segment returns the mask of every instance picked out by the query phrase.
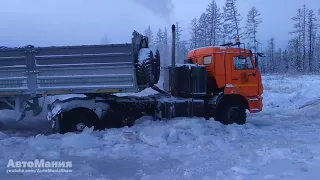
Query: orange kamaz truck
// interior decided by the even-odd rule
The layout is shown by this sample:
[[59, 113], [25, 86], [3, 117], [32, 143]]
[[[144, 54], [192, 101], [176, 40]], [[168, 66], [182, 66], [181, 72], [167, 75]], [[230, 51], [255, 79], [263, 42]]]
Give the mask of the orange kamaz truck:
[[[47, 119], [52, 121], [52, 128], [60, 133], [73, 132], [80, 132], [86, 127], [93, 127], [97, 129], [104, 129], [110, 127], [132, 126], [135, 120], [147, 114], [158, 119], [168, 119], [178, 117], [199, 117], [209, 120], [217, 120], [226, 125], [234, 123], [245, 124], [247, 110], [251, 113], [256, 113], [262, 111], [262, 100], [263, 86], [261, 80], [261, 75], [257, 67], [258, 58], [261, 54], [253, 53], [249, 50], [241, 46], [240, 42], [226, 44], [218, 46], [204, 47], [192, 50], [186, 55], [185, 64], [175, 64], [175, 26], [172, 25], [172, 62], [170, 66], [162, 69], [162, 78], [160, 74], [160, 52], [149, 47], [148, 38], [134, 31], [131, 43], [121, 44], [78, 46], [38, 47], [28, 46], [20, 48], [0, 48], [0, 109], [11, 109], [16, 111], [18, 121], [23, 119], [28, 111], [33, 111], [34, 116], [39, 115], [45, 108], [42, 100], [49, 96], [64, 95], [64, 99], [58, 98], [54, 101], [46, 102]], [[122, 94], [139, 92], [151, 87], [156, 92], [147, 96], [135, 96]], [[161, 78], [164, 83], [164, 89], [160, 88], [156, 85]]]
[[190, 51], [187, 56], [187, 63], [198, 64], [205, 66], [206, 74], [207, 89], [206, 93], [209, 111], [208, 115], [225, 124], [235, 123], [244, 124], [246, 120], [246, 109], [251, 113], [261, 112], [262, 108], [262, 100], [263, 86], [261, 80], [261, 74], [256, 66], [254, 57], [262, 56], [262, 54], [253, 54], [252, 51], [239, 47], [242, 43], [238, 42], [234, 44], [227, 44], [219, 46], [212, 46], [200, 48]]

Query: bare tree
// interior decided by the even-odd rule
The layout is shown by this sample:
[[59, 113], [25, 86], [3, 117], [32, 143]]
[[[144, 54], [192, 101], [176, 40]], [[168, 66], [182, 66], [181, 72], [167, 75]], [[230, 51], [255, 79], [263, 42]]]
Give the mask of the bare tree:
[[315, 47], [316, 51], [314, 52], [315, 54], [315, 64], [314, 62], [315, 66], [315, 69], [319, 71], [320, 69], [320, 36], [317, 36], [316, 41], [315, 39], [316, 44], [315, 42]]
[[[315, 54], [315, 61], [316, 59], [315, 63], [315, 67], [316, 66], [318, 71], [320, 71], [320, 34], [319, 36], [320, 32], [317, 37], [316, 35], [315, 45], [315, 49], [318, 50], [314, 52]], [[320, 10], [319, 8], [318, 13], [319, 19], [320, 17]], [[320, 24], [318, 21], [317, 25], [320, 26]]]
[[296, 16], [291, 19], [295, 21], [294, 26], [294, 31], [290, 32], [290, 34], [294, 34], [296, 36], [292, 37], [296, 40], [296, 47], [299, 52], [300, 52], [296, 58], [296, 60], [297, 70], [301, 72], [306, 72], [311, 70], [312, 62], [312, 57], [314, 53], [312, 51], [314, 45], [313, 45], [315, 37], [315, 33], [316, 29], [315, 22], [316, 21], [314, 13], [308, 9], [307, 9], [306, 5], [303, 5], [303, 7], [298, 9], [297, 12]]
[[275, 39], [273, 37], [268, 40], [268, 44], [266, 52], [267, 58], [265, 64], [265, 68], [266, 72], [275, 72], [276, 63], [275, 58]]
[[240, 14], [237, 9], [236, 4], [236, 0], [226, 0], [226, 2], [223, 8], [224, 10], [224, 27], [226, 35], [225, 35], [228, 39], [229, 37], [229, 41], [234, 39], [238, 37], [240, 37], [240, 30], [241, 30], [240, 26], [240, 22], [242, 19]]
[[176, 58], [177, 62], [183, 55], [181, 55], [180, 50], [182, 48], [181, 37], [182, 33], [182, 29], [179, 22], [176, 22]]
[[199, 39], [199, 31], [198, 20], [199, 19], [196, 18], [192, 19], [191, 23], [189, 29], [190, 27], [190, 36], [191, 34], [190, 43], [190, 48], [193, 49], [199, 47], [198, 43]]
[[289, 56], [287, 48], [288, 49], [287, 47], [283, 52], [282, 54], [283, 66], [283, 72], [288, 72], [289, 68]]
[[255, 7], [252, 7], [250, 11], [248, 12], [246, 24], [246, 31], [245, 33], [250, 42], [253, 44], [254, 52], [257, 52], [257, 43], [258, 45], [257, 37], [258, 27], [262, 20], [260, 17], [261, 14], [258, 11]]
[[106, 34], [105, 36], [104, 36], [101, 38], [100, 43], [101, 45], [110, 44], [110, 40]]
[[154, 37], [153, 32], [151, 28], [151, 26], [148, 26], [146, 30], [144, 31], [144, 35], [148, 37], [149, 41], [150, 46], [151, 45], [154, 44], [153, 39]]
[[291, 45], [294, 48], [295, 52], [295, 68], [297, 71], [301, 71], [303, 70], [302, 65], [304, 62], [301, 57], [301, 53], [303, 36], [303, 29], [302, 25], [303, 17], [303, 13], [301, 9], [298, 9], [297, 11], [297, 15], [291, 19], [294, 21], [295, 21], [294, 26], [294, 31], [290, 32], [290, 34], [294, 34], [295, 35], [292, 40]]
[[283, 65], [284, 65], [283, 60], [283, 53], [282, 48], [277, 48], [279, 49], [275, 52], [274, 53], [274, 71], [277, 72], [283, 72], [283, 68], [284, 70]]
[[155, 42], [156, 46], [161, 46], [163, 42], [163, 32], [161, 28], [159, 28], [156, 35]]
[[165, 65], [168, 65], [170, 63], [169, 48], [169, 41], [167, 28], [165, 26], [163, 33], [163, 51], [160, 51], [161, 57], [164, 57], [160, 59], [164, 60], [163, 61], [164, 66]]
[[199, 46], [202, 47], [209, 45], [209, 33], [208, 29], [209, 29], [208, 25], [207, 21], [208, 23], [208, 15], [206, 13], [202, 13], [202, 15], [200, 16], [198, 24], [199, 28]]
[[315, 56], [314, 50], [315, 52], [316, 39], [317, 27], [318, 29], [317, 19], [315, 15], [313, 10], [308, 10], [307, 19], [307, 30], [308, 48], [308, 70], [311, 71], [316, 71], [317, 67], [317, 63], [315, 60], [314, 62]]
[[210, 4], [208, 6], [206, 10], [207, 18], [208, 22], [207, 23], [209, 27], [209, 44], [212, 45], [214, 44], [215, 45], [219, 43], [222, 36], [222, 15], [219, 8], [216, 3], [216, 0], [212, 0]]
[[307, 21], [306, 20], [307, 12], [306, 5], [303, 5], [302, 14], [302, 25], [301, 23], [302, 27], [302, 45], [303, 53], [302, 58], [303, 56], [302, 63], [302, 70], [305, 71], [306, 71], [306, 25]]
[[180, 44], [180, 47], [178, 52], [176, 53], [179, 54], [179, 59], [177, 59], [177, 62], [182, 63], [183, 63], [186, 58], [187, 54], [189, 49], [187, 48], [188, 42], [184, 40], [181, 40], [179, 44]]

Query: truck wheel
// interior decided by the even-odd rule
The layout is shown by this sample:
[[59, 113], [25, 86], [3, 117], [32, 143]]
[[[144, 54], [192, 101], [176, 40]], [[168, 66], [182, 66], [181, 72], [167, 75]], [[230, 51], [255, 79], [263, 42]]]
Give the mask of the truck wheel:
[[142, 85], [145, 84], [145, 77], [142, 75], [144, 75], [143, 71], [143, 67], [141, 63], [140, 65], [139, 61], [137, 64], [136, 62], [136, 73], [137, 83], [138, 85]]
[[146, 85], [153, 86], [155, 82], [154, 75], [154, 63], [153, 54], [151, 50], [146, 48], [144, 48], [140, 50], [139, 55], [139, 59], [137, 63], [136, 64], [136, 71], [137, 75], [138, 85]]
[[155, 53], [154, 51], [154, 80], [155, 82], [153, 83], [157, 84], [160, 78], [160, 65], [161, 67], [160, 54], [158, 48]]
[[155, 84], [154, 67], [154, 60], [152, 51], [150, 51], [150, 55], [149, 56], [143, 63], [144, 69], [146, 76], [146, 81], [147, 85], [152, 86]]
[[99, 122], [100, 122], [98, 117], [92, 110], [85, 108], [76, 108], [72, 110], [64, 113], [63, 114], [62, 118], [58, 121], [59, 126], [59, 130], [62, 134], [70, 132], [82, 132], [85, 127], [89, 128], [94, 127], [95, 130], [100, 128], [99, 127]]
[[246, 122], [246, 110], [244, 106], [243, 105], [231, 102], [222, 102], [222, 103], [218, 109], [217, 114], [215, 118], [216, 120], [225, 125], [236, 123], [240, 125], [245, 124]]

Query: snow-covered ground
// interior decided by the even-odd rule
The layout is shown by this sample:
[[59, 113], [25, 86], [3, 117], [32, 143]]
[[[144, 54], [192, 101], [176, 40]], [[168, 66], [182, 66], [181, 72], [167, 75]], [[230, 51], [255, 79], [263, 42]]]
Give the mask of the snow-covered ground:
[[[248, 115], [248, 124], [242, 126], [236, 125], [224, 126], [213, 120], [179, 118], [168, 121], [152, 121], [150, 117], [144, 117], [138, 120], [134, 126], [130, 128], [110, 129], [99, 132], [93, 132], [89, 130], [80, 134], [67, 134], [63, 135], [50, 133], [50, 124], [44, 119], [28, 119], [17, 124], [4, 117], [5, 111], [0, 116], [1, 121], [0, 128], [0, 179], [28, 179], [33, 180], [40, 179], [120, 179], [163, 180], [167, 179], [228, 180], [260, 180], [264, 179], [269, 180], [288, 179], [292, 180], [315, 179], [320, 176], [320, 88], [320, 76], [278, 76], [263, 76], [264, 89], [264, 109], [262, 113]], [[7, 159], [24, 160], [43, 159], [48, 160], [67, 160], [73, 162], [72, 173], [6, 173]]]

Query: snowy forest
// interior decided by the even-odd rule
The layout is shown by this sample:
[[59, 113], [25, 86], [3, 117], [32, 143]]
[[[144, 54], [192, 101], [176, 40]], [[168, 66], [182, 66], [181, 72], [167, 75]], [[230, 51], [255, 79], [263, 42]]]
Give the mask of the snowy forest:
[[[195, 17], [191, 21], [188, 27], [181, 27], [178, 21], [176, 24], [176, 58], [179, 63], [182, 63], [188, 51], [192, 49], [207, 46], [224, 44], [225, 43], [234, 42], [238, 36], [241, 41], [245, 43], [246, 48], [250, 49], [254, 52], [262, 52], [266, 55], [259, 63], [259, 67], [262, 73], [316, 73], [320, 71], [320, 9], [313, 9], [304, 5], [298, 9], [295, 17], [287, 17], [292, 19], [292, 31], [288, 32], [291, 38], [284, 47], [275, 45], [275, 37], [270, 37], [267, 44], [262, 45], [259, 39], [258, 29], [263, 20], [259, 11], [254, 5], [247, 14], [243, 15], [238, 12], [237, 5], [238, 1], [234, 0], [227, 0], [222, 7], [218, 7], [216, 0], [212, 0], [200, 17]], [[155, 31], [149, 25], [144, 32], [145, 36], [148, 36], [151, 44], [160, 49], [163, 59], [167, 60], [162, 65], [170, 64], [171, 31], [167, 27], [161, 28]], [[181, 33], [189, 33], [190, 39], [181, 39]]]

